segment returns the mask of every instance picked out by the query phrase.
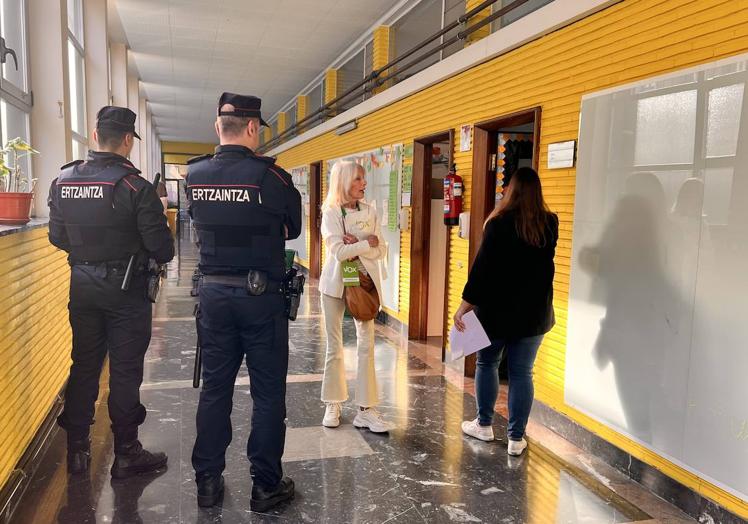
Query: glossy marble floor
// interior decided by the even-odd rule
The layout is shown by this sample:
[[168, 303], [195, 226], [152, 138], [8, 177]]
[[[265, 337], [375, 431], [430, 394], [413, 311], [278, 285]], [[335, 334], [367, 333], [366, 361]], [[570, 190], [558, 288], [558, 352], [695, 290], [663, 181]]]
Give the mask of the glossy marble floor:
[[[199, 392], [191, 387], [195, 335], [190, 280], [197, 259], [189, 241], [181, 242], [179, 257], [170, 264], [168, 281], [154, 314], [154, 335], [147, 358], [142, 398], [149, 415], [140, 432], [145, 446], [169, 453], [169, 468], [160, 474], [120, 482], [111, 480], [112, 442], [105, 403], [106, 392], [102, 392], [94, 428], [92, 472], [86, 479], [66, 477], [64, 434], [58, 431], [13, 518], [14, 523], [234, 523], [252, 522], [387, 523], [450, 522], [521, 523], [562, 523], [689, 522], [686, 516], [596, 459], [587, 455], [546, 429], [531, 423], [529, 452], [518, 458], [507, 457], [504, 418], [496, 423], [497, 442], [484, 443], [462, 436], [459, 423], [473, 415], [472, 381], [463, 378], [459, 366], [441, 364], [439, 347], [410, 343], [390, 329], [379, 327], [377, 337], [377, 368], [382, 383], [383, 411], [399, 428], [386, 436], [356, 430], [351, 424], [355, 406], [345, 406], [343, 426], [333, 431], [320, 426], [324, 408], [319, 399], [324, 357], [324, 338], [318, 292], [310, 285], [298, 321], [292, 324], [288, 398], [288, 431], [285, 461], [286, 473], [296, 481], [297, 499], [264, 515], [249, 512], [250, 476], [244, 448], [250, 428], [251, 401], [246, 370], [237, 378], [233, 415], [234, 438], [228, 452], [225, 495], [222, 506], [203, 511], [197, 507], [190, 455], [195, 436], [195, 414]], [[351, 322], [346, 320], [347, 368], [355, 371], [354, 330]], [[497, 409], [501, 414], [506, 399], [499, 399]]]

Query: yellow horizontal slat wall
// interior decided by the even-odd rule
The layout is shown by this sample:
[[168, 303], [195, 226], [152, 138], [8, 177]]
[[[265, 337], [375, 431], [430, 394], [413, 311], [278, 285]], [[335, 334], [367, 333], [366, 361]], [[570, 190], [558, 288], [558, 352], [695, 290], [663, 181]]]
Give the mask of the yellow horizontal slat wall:
[[[399, 305], [398, 312], [396, 316], [402, 323], [407, 324], [409, 317], [410, 291], [410, 282], [411, 266], [410, 262], [412, 214], [408, 212], [408, 222], [405, 226], [401, 225], [400, 248], [401, 258], [399, 272], [399, 285], [398, 289], [399, 295], [398, 299]], [[403, 154], [403, 168], [408, 167], [412, 169], [413, 163], [413, 158], [412, 154]], [[404, 145], [412, 151], [412, 144], [406, 144]]]
[[[447, 279], [447, 297], [449, 314], [447, 319], [448, 329], [451, 328], [451, 319], [461, 303], [463, 290], [468, 277], [469, 253], [469, 240], [460, 238], [458, 228], [452, 227], [449, 231], [450, 236], [449, 243], [449, 263]], [[457, 174], [463, 178], [463, 211], [467, 212], [471, 211], [472, 185], [471, 181], [472, 175], [472, 151], [466, 152], [461, 152], [459, 143], [456, 143], [453, 162], [456, 166]], [[454, 139], [459, 140], [460, 134], [456, 130]]]
[[1, 400], [0, 420], [0, 486], [4, 485], [50, 410], [67, 377], [70, 363], [71, 332], [69, 328], [67, 307], [69, 283], [69, 269], [65, 254], [49, 244], [46, 227], [0, 237], [0, 352], [0, 396]]
[[[454, 129], [458, 138], [460, 124], [480, 122], [537, 106], [542, 106], [540, 173], [549, 205], [560, 217], [560, 238], [557, 253], [557, 275], [554, 285], [558, 324], [545, 341], [536, 365], [536, 389], [538, 398], [617, 446], [740, 515], [748, 518], [748, 504], [572, 409], [564, 404], [564, 371], [575, 179], [575, 169], [547, 171], [547, 148], [549, 143], [577, 139], [581, 98], [584, 94], [748, 51], [748, 0], [625, 0], [606, 9], [359, 119], [357, 129], [340, 136], [330, 133], [312, 139], [281, 154], [279, 164], [291, 166], [339, 157], [389, 144], [410, 143], [416, 138]], [[468, 270], [468, 242], [459, 238], [452, 228], [449, 264], [449, 318], [455, 313]], [[456, 153], [458, 171], [465, 181], [466, 203], [470, 202], [472, 153]], [[403, 251], [403, 264], [409, 264], [409, 253]]]

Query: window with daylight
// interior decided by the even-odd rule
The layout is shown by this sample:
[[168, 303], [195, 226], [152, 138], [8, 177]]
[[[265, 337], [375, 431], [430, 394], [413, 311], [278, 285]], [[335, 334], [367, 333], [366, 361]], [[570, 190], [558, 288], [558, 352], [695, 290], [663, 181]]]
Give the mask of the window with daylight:
[[[29, 77], [28, 50], [28, 29], [27, 0], [0, 0], [0, 35], [5, 41], [5, 46], [10, 51], [6, 56], [6, 62], [1, 66], [2, 73], [0, 77], [0, 141], [3, 145], [9, 140], [18, 137], [30, 143], [30, 129], [29, 116], [31, 109], [31, 93]], [[29, 156], [20, 160], [23, 172], [27, 174], [28, 179], [24, 183], [29, 184], [31, 177], [31, 161]]]
[[67, 0], [68, 14], [68, 67], [70, 108], [69, 106], [72, 137], [72, 149], [73, 159], [80, 159], [86, 156], [88, 142], [86, 123], [85, 66], [84, 62], [85, 52], [83, 34], [83, 5], [82, 0]]

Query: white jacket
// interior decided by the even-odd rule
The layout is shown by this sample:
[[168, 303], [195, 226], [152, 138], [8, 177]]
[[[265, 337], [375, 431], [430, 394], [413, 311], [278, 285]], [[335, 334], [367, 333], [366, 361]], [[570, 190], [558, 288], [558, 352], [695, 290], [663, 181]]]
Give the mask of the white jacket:
[[[387, 277], [381, 262], [386, 256], [387, 250], [381, 231], [381, 225], [375, 208], [364, 202], [359, 202], [360, 211], [346, 209], [345, 226], [345, 232], [357, 237], [360, 241], [354, 244], [345, 245], [343, 240], [344, 234], [342, 209], [328, 209], [323, 212], [321, 228], [321, 234], [327, 250], [327, 255], [321, 274], [319, 285], [320, 292], [331, 297], [342, 298], [344, 288], [342, 278], [341, 262], [358, 257], [375, 284], [382, 304], [382, 279]], [[379, 247], [371, 248], [366, 238], [371, 235], [376, 235], [379, 239]]]

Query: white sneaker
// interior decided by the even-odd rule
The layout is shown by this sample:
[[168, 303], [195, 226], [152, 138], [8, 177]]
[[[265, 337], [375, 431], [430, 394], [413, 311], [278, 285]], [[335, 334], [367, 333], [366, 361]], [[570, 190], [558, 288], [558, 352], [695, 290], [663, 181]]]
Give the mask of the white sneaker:
[[359, 409], [359, 410], [353, 422], [353, 425], [358, 428], [365, 428], [374, 433], [387, 433], [395, 428], [394, 424], [385, 421], [380, 413], [374, 408], [368, 408], [364, 410]]
[[495, 440], [494, 434], [492, 426], [481, 426], [478, 422], [477, 418], [470, 421], [464, 421], [462, 424], [462, 430], [465, 434], [486, 442]]
[[340, 425], [341, 407], [341, 403], [332, 402], [326, 404], [325, 412], [322, 424], [325, 427], [331, 428], [335, 428]]
[[517, 456], [521, 455], [528, 445], [526, 440], [523, 437], [520, 441], [508, 440], [508, 446], [507, 450], [508, 454], [513, 456]]

